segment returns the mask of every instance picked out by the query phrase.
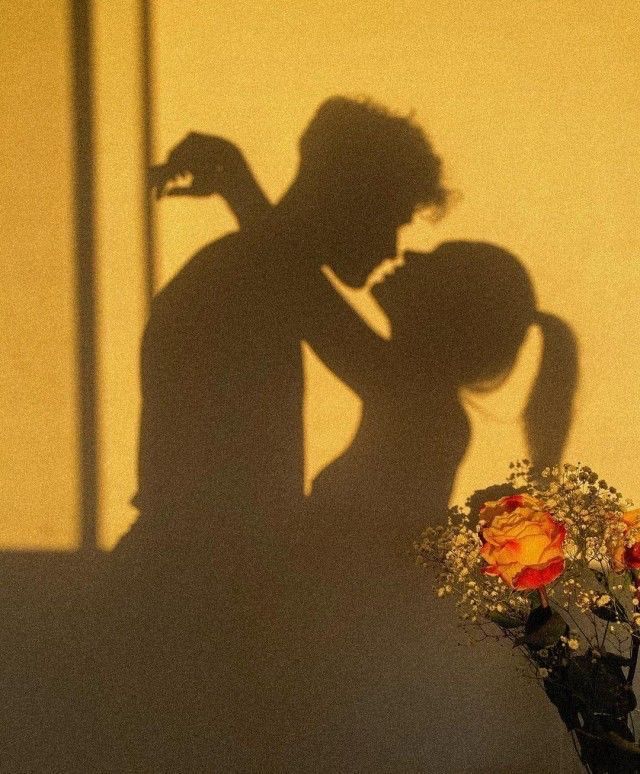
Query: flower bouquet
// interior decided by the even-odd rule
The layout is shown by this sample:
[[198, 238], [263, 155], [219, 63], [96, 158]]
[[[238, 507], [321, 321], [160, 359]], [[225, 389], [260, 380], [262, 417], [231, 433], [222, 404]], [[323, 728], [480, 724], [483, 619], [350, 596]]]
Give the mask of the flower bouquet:
[[636, 705], [633, 683], [640, 645], [640, 511], [587, 466], [567, 464], [537, 473], [527, 460], [512, 464], [508, 482], [475, 493], [463, 508], [451, 508], [446, 525], [427, 528], [418, 547], [421, 561], [438, 566], [437, 596], [455, 595], [458, 611], [466, 625], [481, 627], [485, 634], [509, 639], [524, 655], [572, 735], [583, 766], [593, 774], [640, 772], [640, 746], [636, 742], [633, 716]]

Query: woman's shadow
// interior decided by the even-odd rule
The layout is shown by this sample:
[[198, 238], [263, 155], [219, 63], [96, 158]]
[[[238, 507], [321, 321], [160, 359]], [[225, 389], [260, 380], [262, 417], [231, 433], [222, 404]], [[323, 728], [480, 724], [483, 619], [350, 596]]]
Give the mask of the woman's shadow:
[[[403, 266], [374, 287], [372, 292], [392, 321], [393, 335], [380, 371], [362, 370], [357, 389], [364, 403], [361, 424], [350, 448], [321, 474], [314, 485], [312, 500], [320, 510], [332, 511], [329, 502], [341, 503], [340, 510], [352, 514], [374, 508], [377, 513], [396, 512], [391, 519], [408, 538], [424, 525], [426, 503], [432, 513], [445, 513], [456, 472], [470, 441], [469, 421], [459, 394], [462, 389], [486, 393], [498, 388], [508, 379], [531, 325], [539, 327], [543, 341], [541, 362], [523, 413], [529, 455], [538, 468], [559, 463], [570, 427], [578, 366], [576, 340], [569, 326], [557, 316], [538, 310], [535, 290], [526, 268], [515, 256], [503, 248], [484, 242], [457, 241], [444, 243], [429, 253], [405, 253]], [[345, 527], [355, 518], [345, 518]]]
[[[315, 721], [317, 749], [331, 750], [344, 770], [372, 767], [409, 767], [416, 764], [455, 768], [450, 736], [465, 718], [467, 739], [486, 754], [514, 741], [519, 720], [524, 724], [533, 706], [512, 681], [515, 668], [501, 662], [501, 654], [484, 653], [485, 667], [503, 671], [502, 694], [475, 673], [467, 651], [454, 664], [450, 649], [456, 646], [455, 611], [428, 600], [428, 584], [415, 567], [414, 543], [425, 526], [445, 520], [455, 477], [470, 442], [470, 423], [460, 396], [460, 389], [493, 390], [508, 378], [530, 326], [537, 325], [542, 333], [543, 351], [536, 380], [527, 400], [523, 416], [531, 459], [538, 468], [559, 463], [570, 425], [577, 375], [577, 349], [572, 330], [558, 317], [538, 310], [534, 289], [526, 269], [514, 255], [490, 243], [457, 241], [445, 243], [427, 254], [408, 253], [403, 267], [372, 290], [391, 319], [394, 331], [383, 370], [374, 373], [363, 369], [358, 390], [363, 400], [363, 419], [351, 447], [316, 478], [299, 541], [300, 575], [306, 577], [305, 598], [298, 600], [297, 609], [308, 612], [298, 657], [309, 680], [304, 688], [317, 699], [306, 711]], [[478, 708], [464, 695], [469, 681], [486, 697], [490, 713], [493, 690], [497, 725], [509, 690], [522, 698], [510, 702], [511, 721], [504, 722], [493, 747], [472, 717]], [[541, 738], [549, 736], [553, 715], [545, 705], [536, 708]], [[460, 747], [459, 767], [469, 766], [472, 758]], [[557, 725], [550, 733], [562, 734]]]

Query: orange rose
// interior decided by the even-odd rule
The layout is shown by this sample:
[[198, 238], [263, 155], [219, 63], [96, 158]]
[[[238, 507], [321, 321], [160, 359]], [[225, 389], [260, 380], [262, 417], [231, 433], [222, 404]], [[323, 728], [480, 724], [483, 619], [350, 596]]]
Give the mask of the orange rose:
[[626, 539], [627, 533], [632, 530], [640, 530], [640, 509], [636, 509], [622, 514], [620, 518], [623, 525], [623, 529], [619, 537], [610, 548], [613, 562], [614, 569], [619, 572], [626, 570], [640, 570], [640, 541], [633, 542], [629, 546]]
[[480, 517], [487, 522], [480, 534], [483, 543], [480, 554], [489, 566], [482, 569], [485, 574], [497, 576], [514, 589], [536, 589], [554, 580], [563, 572], [565, 563], [563, 550], [566, 528], [554, 519], [541, 502], [524, 493], [505, 497], [495, 502], [487, 502], [480, 511]]

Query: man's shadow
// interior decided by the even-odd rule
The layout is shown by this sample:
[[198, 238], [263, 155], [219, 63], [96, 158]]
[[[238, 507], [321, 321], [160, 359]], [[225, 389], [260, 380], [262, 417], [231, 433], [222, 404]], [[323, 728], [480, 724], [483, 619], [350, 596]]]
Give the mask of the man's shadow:
[[364, 372], [379, 372], [388, 347], [335, 292], [319, 268], [328, 263], [342, 279], [355, 286], [363, 284], [373, 267], [397, 253], [397, 233], [419, 207], [440, 207], [446, 198], [439, 159], [417, 125], [370, 103], [334, 97], [322, 105], [300, 140], [300, 171], [287, 193], [273, 208], [250, 187], [251, 175], [240, 177], [236, 191], [224, 191], [239, 217], [251, 213], [250, 223], [199, 252], [154, 299], [142, 346], [142, 414], [139, 457], [138, 520], [114, 551], [108, 569], [96, 585], [89, 666], [86, 701], [99, 733], [88, 735], [83, 756], [95, 766], [223, 770], [272, 770], [289, 761], [301, 716], [291, 707], [301, 676], [296, 666], [302, 636], [293, 588], [302, 587], [298, 540], [305, 523], [302, 408], [304, 394], [301, 343], [306, 340], [334, 372], [355, 388]]
[[[318, 729], [313, 726], [326, 681], [311, 679], [346, 655], [338, 646], [321, 652], [313, 643], [324, 639], [315, 622], [333, 625], [354, 601], [342, 592], [348, 576], [359, 600], [367, 597], [364, 632], [381, 613], [375, 592], [395, 562], [404, 560], [429, 511], [444, 515], [456, 471], [469, 442], [468, 422], [457, 391], [465, 385], [491, 386], [509, 371], [530, 324], [539, 324], [545, 332], [545, 357], [526, 412], [534, 462], [545, 465], [559, 458], [570, 420], [576, 361], [572, 334], [557, 318], [539, 313], [528, 273], [512, 255], [491, 245], [451, 242], [426, 255], [407, 255], [407, 265], [374, 291], [395, 326], [392, 342], [380, 340], [335, 293], [318, 269], [327, 262], [351, 284], [362, 284], [373, 266], [396, 253], [396, 233], [424, 194], [428, 171], [433, 203], [441, 194], [438, 163], [424, 152], [420, 160], [367, 172], [368, 154], [332, 137], [336, 116], [330, 115], [329, 128], [321, 122], [307, 140], [321, 157], [325, 145], [344, 150], [340, 161], [363, 178], [344, 182], [339, 197], [316, 155], [303, 171], [284, 198], [239, 231], [202, 250], [155, 299], [142, 350], [143, 407], [140, 456], [139, 521], [118, 547], [106, 589], [109, 602], [97, 627], [105, 647], [99, 663], [109, 685], [109, 716], [101, 721], [112, 741], [108, 754], [144, 765], [201, 765], [213, 755], [218, 767], [300, 766]], [[303, 498], [302, 396], [301, 341], [307, 340], [329, 367], [364, 399], [364, 417], [353, 444], [317, 481], [309, 504]], [[367, 112], [361, 139], [368, 149], [391, 139], [389, 116]], [[367, 564], [365, 572], [351, 551], [356, 539]], [[425, 140], [411, 128], [413, 142]], [[346, 108], [338, 101], [328, 112]]]

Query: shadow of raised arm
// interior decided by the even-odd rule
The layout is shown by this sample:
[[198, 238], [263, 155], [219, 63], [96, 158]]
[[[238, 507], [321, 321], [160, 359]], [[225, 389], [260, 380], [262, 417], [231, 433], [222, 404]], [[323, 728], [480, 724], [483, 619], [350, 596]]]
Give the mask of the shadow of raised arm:
[[236, 217], [241, 228], [248, 227], [271, 211], [271, 204], [261, 188], [243, 154], [235, 144], [221, 137], [193, 132], [185, 136], [169, 153], [165, 163], [153, 166], [150, 171], [150, 183], [156, 190], [158, 198], [165, 196], [179, 196], [202, 197], [218, 195], [225, 200]]

